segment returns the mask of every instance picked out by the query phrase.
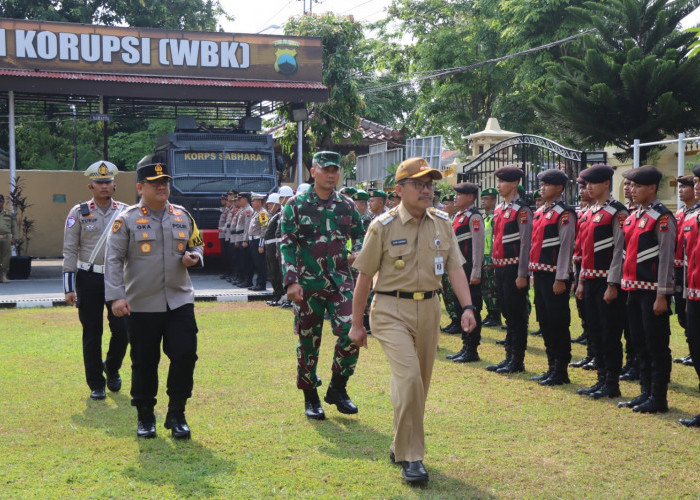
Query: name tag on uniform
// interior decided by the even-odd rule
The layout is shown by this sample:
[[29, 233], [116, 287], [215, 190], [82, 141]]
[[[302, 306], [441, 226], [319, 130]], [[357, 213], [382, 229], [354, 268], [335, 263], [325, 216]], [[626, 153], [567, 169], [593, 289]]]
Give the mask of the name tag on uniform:
[[437, 257], [435, 257], [434, 262], [434, 269], [435, 275], [443, 275], [444, 273], [444, 258], [441, 256]]
[[400, 239], [398, 240], [392, 240], [391, 242], [392, 246], [402, 245], [407, 244], [407, 239]]

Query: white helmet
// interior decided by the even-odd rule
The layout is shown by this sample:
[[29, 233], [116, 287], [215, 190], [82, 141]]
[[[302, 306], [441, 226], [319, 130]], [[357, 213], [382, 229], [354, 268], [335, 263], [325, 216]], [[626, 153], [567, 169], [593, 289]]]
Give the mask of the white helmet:
[[277, 193], [271, 193], [267, 198], [267, 202], [265, 203], [273, 203], [280, 204], [280, 195]]
[[298, 195], [304, 193], [310, 189], [310, 184], [306, 183], [301, 183], [297, 188], [296, 194]]
[[294, 195], [292, 188], [286, 185], [284, 185], [280, 187], [278, 192], [280, 197], [290, 197]]

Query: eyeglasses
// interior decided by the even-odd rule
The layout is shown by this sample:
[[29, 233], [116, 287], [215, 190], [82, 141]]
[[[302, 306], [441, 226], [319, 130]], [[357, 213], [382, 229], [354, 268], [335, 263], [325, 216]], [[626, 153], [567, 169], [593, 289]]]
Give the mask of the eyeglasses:
[[405, 181], [400, 184], [406, 185], [404, 184], [412, 184], [417, 191], [421, 191], [425, 189], [434, 190], [435, 184], [435, 183], [431, 181], [429, 182], [424, 182], [413, 180], [408, 180], [410, 181]]

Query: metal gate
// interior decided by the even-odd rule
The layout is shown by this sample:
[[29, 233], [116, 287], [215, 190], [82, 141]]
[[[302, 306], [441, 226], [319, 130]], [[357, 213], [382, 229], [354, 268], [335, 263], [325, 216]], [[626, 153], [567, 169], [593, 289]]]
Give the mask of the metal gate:
[[540, 186], [537, 180], [537, 174], [544, 170], [556, 168], [563, 170], [570, 180], [564, 191], [565, 202], [577, 206], [577, 192], [576, 179], [582, 169], [596, 163], [607, 163], [607, 154], [603, 151], [579, 151], [568, 148], [548, 139], [532, 135], [520, 135], [501, 141], [463, 166], [463, 172], [458, 174], [458, 182], [472, 182], [480, 185], [482, 189], [496, 186], [496, 179], [493, 172], [504, 165], [517, 165], [526, 173], [522, 183], [527, 193], [534, 191]]

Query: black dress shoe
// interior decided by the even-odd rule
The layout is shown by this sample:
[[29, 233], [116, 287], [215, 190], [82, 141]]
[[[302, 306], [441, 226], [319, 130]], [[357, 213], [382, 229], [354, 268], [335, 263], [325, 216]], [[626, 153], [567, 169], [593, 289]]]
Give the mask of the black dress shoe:
[[103, 363], [104, 371], [106, 375], [106, 385], [108, 389], [112, 392], [117, 392], [121, 389], [122, 381], [118, 371], [114, 373], [109, 373], [106, 367], [106, 363]]
[[99, 388], [101, 389], [96, 389], [92, 390], [90, 394], [90, 398], [94, 400], [103, 400], [106, 398], [106, 394], [104, 388]]
[[679, 419], [678, 422], [683, 425], [687, 427], [700, 427], [700, 415], [698, 415], [690, 419]]
[[191, 435], [190, 429], [185, 418], [184, 413], [179, 415], [174, 415], [166, 416], [164, 427], [171, 430], [172, 437], [176, 439], [190, 439]]
[[321, 406], [320, 401], [306, 401], [305, 404], [305, 414], [307, 418], [315, 420], [325, 420], [325, 415], [324, 411]]
[[137, 426], [137, 437], [147, 439], [155, 438], [156, 434], [156, 429], [155, 420], [143, 420], [139, 419]]
[[428, 474], [423, 465], [422, 461], [417, 461], [412, 462], [402, 461], [402, 467], [401, 474], [405, 481], [410, 482], [424, 482], [429, 480]]
[[334, 404], [339, 412], [345, 414], [354, 414], [358, 413], [358, 408], [350, 399], [345, 388], [343, 387], [334, 387], [333, 381], [330, 383], [323, 401], [329, 404]]

